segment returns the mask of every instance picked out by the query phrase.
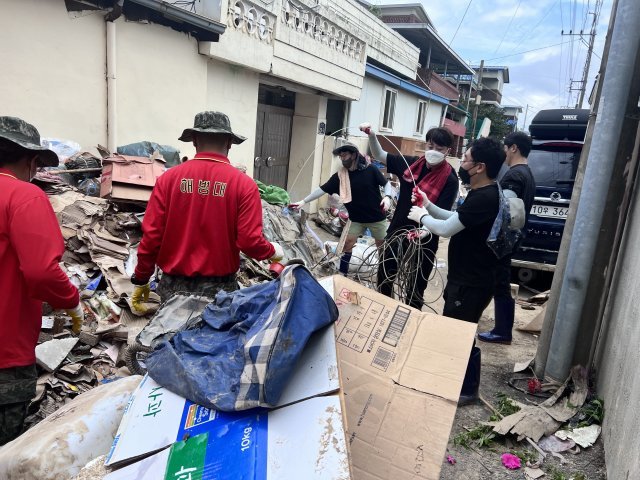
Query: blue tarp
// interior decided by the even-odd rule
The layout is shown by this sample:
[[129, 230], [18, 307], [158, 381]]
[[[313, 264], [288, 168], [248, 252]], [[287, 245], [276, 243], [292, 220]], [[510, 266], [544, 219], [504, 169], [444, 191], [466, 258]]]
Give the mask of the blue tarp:
[[179, 332], [168, 342], [163, 342], [146, 360], [149, 375], [162, 386], [200, 405], [222, 411], [232, 411], [260, 407], [271, 407], [276, 405], [308, 340], [313, 333], [338, 319], [338, 310], [332, 298], [313, 277], [307, 269], [299, 265], [287, 266], [278, 279], [230, 293], [222, 291], [217, 295], [215, 302], [208, 305], [202, 315], [202, 321], [193, 329]]

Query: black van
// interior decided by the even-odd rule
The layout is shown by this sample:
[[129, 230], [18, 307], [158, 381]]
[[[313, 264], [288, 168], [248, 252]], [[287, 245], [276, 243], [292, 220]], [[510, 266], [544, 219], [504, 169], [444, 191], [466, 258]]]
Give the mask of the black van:
[[554, 271], [570, 201], [589, 117], [589, 109], [553, 109], [540, 111], [533, 119], [529, 128], [533, 146], [528, 158], [528, 163], [533, 173], [536, 183], [536, 193], [534, 203], [525, 229], [526, 235], [519, 250], [513, 257], [512, 265], [519, 268], [518, 273], [519, 280], [525, 283], [533, 278], [536, 270]]

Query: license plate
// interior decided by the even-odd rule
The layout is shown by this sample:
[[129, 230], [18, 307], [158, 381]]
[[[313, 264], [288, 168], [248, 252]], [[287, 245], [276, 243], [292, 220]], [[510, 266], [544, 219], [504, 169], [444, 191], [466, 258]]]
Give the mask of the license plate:
[[531, 214], [541, 217], [554, 218], [559, 218], [566, 219], [569, 211], [569, 207], [536, 205], [532, 205]]

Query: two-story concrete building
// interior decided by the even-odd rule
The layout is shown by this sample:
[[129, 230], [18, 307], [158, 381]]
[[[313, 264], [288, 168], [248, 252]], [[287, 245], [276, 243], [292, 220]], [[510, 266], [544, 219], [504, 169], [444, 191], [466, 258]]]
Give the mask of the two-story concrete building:
[[194, 149], [176, 140], [182, 129], [192, 124], [195, 112], [209, 109], [227, 112], [235, 130], [249, 139], [229, 152], [232, 162], [246, 165], [249, 174], [268, 183], [288, 187], [294, 197], [307, 192], [320, 181], [325, 131], [336, 124], [343, 125], [348, 103], [361, 97], [368, 60], [405, 78], [415, 78], [420, 50], [386, 25], [355, 0], [337, 2], [326, 0], [206, 0], [174, 3], [157, 0], [95, 0], [69, 1], [5, 0], [0, 21], [0, 40], [5, 47], [0, 54], [4, 72], [0, 80], [0, 101], [3, 113], [22, 117], [37, 125], [44, 136], [73, 139], [89, 149], [100, 143], [111, 148], [144, 139], [177, 146], [188, 156]]

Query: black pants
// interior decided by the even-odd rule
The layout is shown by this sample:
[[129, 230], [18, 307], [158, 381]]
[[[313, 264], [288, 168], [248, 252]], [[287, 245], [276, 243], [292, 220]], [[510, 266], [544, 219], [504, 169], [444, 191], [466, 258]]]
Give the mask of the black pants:
[[19, 436], [22, 432], [25, 419], [27, 415], [27, 408], [31, 400], [35, 396], [36, 390], [37, 373], [35, 365], [20, 367], [13, 367], [5, 369], [0, 369], [0, 445], [3, 445]]
[[515, 315], [515, 302], [511, 295], [510, 279], [511, 277], [511, 254], [501, 259], [496, 271], [496, 277], [494, 293], [495, 319], [495, 323], [492, 332], [500, 336], [511, 338]]
[[[410, 279], [402, 298], [401, 301], [421, 311], [424, 304], [424, 294], [431, 274], [436, 253], [438, 246], [439, 237], [433, 236], [430, 241], [422, 245], [422, 260], [416, 275]], [[389, 242], [387, 247], [383, 253], [383, 258], [379, 265], [377, 279], [378, 291], [386, 296], [393, 298], [394, 282], [398, 273], [398, 258], [408, 247], [409, 241], [404, 239]], [[386, 240], [393, 240], [394, 235], [389, 235]], [[412, 265], [411, 269], [416, 270]]]
[[499, 264], [495, 271], [495, 282], [494, 297], [506, 297], [511, 298], [511, 255], [508, 255], [501, 259]]
[[483, 312], [489, 304], [494, 294], [494, 289], [493, 285], [478, 287], [463, 285], [449, 281], [444, 291], [444, 297], [445, 303], [442, 315], [477, 324]]
[[[445, 305], [442, 315], [477, 324], [483, 312], [489, 304], [493, 296], [495, 286], [491, 285], [484, 287], [475, 287], [457, 284], [454, 282], [448, 282], [444, 292]], [[467, 367], [462, 387], [461, 394], [467, 396], [476, 395], [478, 391], [480, 382], [481, 356], [481, 350], [476, 346], [474, 342]]]

